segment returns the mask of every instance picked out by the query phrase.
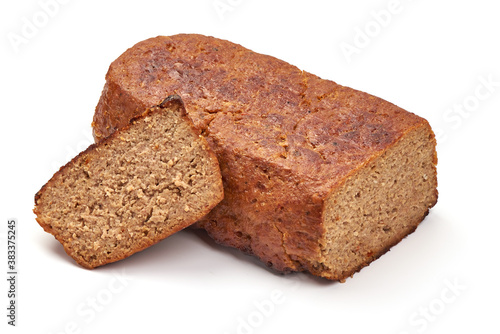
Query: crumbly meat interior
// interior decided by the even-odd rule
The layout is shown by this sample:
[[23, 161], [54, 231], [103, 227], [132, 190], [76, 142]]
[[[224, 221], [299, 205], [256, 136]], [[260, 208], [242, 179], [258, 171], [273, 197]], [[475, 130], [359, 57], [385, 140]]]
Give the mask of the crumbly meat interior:
[[48, 183], [38, 199], [36, 209], [39, 222], [63, 244], [67, 252], [85, 267], [94, 267], [126, 257], [193, 223], [219, 202], [222, 197], [222, 187], [216, 159], [207, 153], [206, 142], [200, 138], [181, 117], [169, 111], [153, 112], [114, 138], [81, 155], [67, 166]]
[[357, 173], [351, 177], [328, 198], [325, 204], [324, 221], [326, 231], [322, 251], [325, 269], [323, 275], [331, 279], [341, 279], [351, 275], [380, 256], [416, 228], [437, 200], [435, 169], [436, 160], [433, 135], [429, 128], [422, 126], [407, 135], [380, 156], [369, 163]]

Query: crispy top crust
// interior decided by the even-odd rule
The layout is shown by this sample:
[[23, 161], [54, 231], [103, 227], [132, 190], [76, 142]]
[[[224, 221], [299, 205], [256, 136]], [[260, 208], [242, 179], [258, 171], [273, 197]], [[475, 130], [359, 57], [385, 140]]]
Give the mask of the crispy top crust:
[[94, 135], [98, 141], [126, 124], [130, 118], [149, 106], [158, 104], [164, 97], [174, 93], [182, 96], [189, 117], [206, 138], [219, 160], [224, 183], [224, 199], [205, 218], [198, 222], [217, 242], [234, 247], [255, 255], [278, 271], [307, 270], [320, 276], [324, 275], [322, 252], [326, 234], [324, 219], [325, 199], [341, 188], [341, 184], [384, 153], [406, 135], [417, 129], [431, 134], [428, 139], [435, 144], [431, 129], [427, 121], [380, 98], [320, 78], [273, 57], [256, 53], [237, 44], [203, 35], [183, 34], [167, 37], [161, 36], [140, 42], [128, 50], [112, 63], [106, 77], [106, 83], [94, 117]]
[[[125, 124], [134, 112], [159, 103], [169, 94], [178, 93], [185, 103], [188, 114], [218, 154], [224, 151], [243, 155], [259, 161], [267, 161], [299, 177], [307, 189], [314, 189], [316, 195], [322, 198], [349, 173], [356, 169], [370, 158], [390, 146], [411, 129], [423, 125], [429, 126], [427, 121], [380, 98], [320, 78], [276, 58], [256, 53], [237, 44], [207, 36], [191, 34], [183, 34], [167, 37], [161, 36], [143, 41], [128, 50], [112, 63], [106, 76], [107, 82], [100, 102], [96, 109], [93, 125], [96, 139], [100, 139]], [[120, 108], [118, 101], [123, 101], [123, 110], [115, 110]], [[103, 94], [109, 89], [114, 94]]]

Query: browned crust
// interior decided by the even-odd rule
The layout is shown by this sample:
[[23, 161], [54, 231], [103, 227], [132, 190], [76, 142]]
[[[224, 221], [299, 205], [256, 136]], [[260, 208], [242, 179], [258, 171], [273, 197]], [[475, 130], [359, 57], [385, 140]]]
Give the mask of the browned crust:
[[[167, 237], [195, 223], [197, 219], [187, 220], [185, 222], [160, 235], [149, 243], [144, 243], [135, 249], [131, 249], [128, 253], [121, 253], [114, 257], [110, 257], [101, 263], [93, 266], [73, 252], [68, 242], [61, 237], [40, 217], [41, 213], [38, 209], [38, 202], [45, 189], [53, 184], [56, 176], [60, 174], [66, 169], [71, 167], [77, 160], [104, 145], [111, 142], [114, 138], [119, 137], [122, 132], [126, 131], [137, 121], [157, 112], [161, 112], [162, 109], [171, 109], [178, 113], [188, 123], [195, 134], [200, 135], [200, 130], [195, 127], [190, 119], [187, 115], [182, 99], [177, 95], [170, 95], [161, 103], [156, 107], [147, 108], [141, 115], [131, 118], [127, 126], [119, 129], [100, 142], [91, 145], [58, 170], [48, 182], [42, 186], [35, 196], [35, 206], [33, 211], [37, 217], [35, 219], [44, 230], [52, 235], [63, 245], [65, 252], [84, 268], [91, 269], [109, 263], [118, 261], [147, 248], [157, 243]], [[201, 218], [210, 212], [223, 198], [223, 191], [220, 191], [218, 198], [215, 198], [213, 204], [207, 207], [199, 216]], [[208, 153], [214, 163], [218, 165], [217, 159], [214, 153], [208, 148]], [[204, 137], [200, 136], [206, 147], [210, 148]], [[221, 175], [218, 179], [220, 180], [219, 188], [223, 190]]]
[[[395, 238], [383, 248], [365, 261], [340, 276], [333, 275], [322, 266], [307, 259], [307, 252], [304, 252], [302, 258], [298, 259], [285, 254], [285, 257], [276, 262], [269, 261], [270, 257], [264, 253], [263, 257], [260, 249], [252, 249], [248, 244], [235, 242], [238, 239], [233, 235], [240, 230], [229, 223], [224, 224], [224, 230], [218, 230], [211, 225], [210, 221], [212, 216], [212, 212], [198, 224], [194, 225], [200, 227], [204, 227], [207, 232], [217, 243], [222, 245], [236, 248], [248, 255], [253, 256], [263, 261], [271, 269], [279, 273], [289, 273], [295, 271], [307, 271], [314, 275], [333, 280], [344, 282], [346, 278], [351, 277], [362, 269], [367, 266], [390, 250], [390, 249], [416, 230], [419, 225], [428, 214], [430, 209], [437, 203], [438, 197], [438, 191], [436, 187], [434, 190], [434, 200], [421, 218], [412, 223], [412, 227], [405, 233]], [[332, 188], [331, 192], [326, 194], [323, 198], [319, 200], [322, 206], [316, 209], [321, 210], [320, 216], [323, 216], [325, 205], [324, 199], [328, 197], [336, 191], [351, 178], [355, 178], [358, 173], [366, 166], [371, 164], [378, 159], [388, 150], [394, 146], [408, 134], [423, 127], [429, 128], [431, 135], [430, 140], [435, 148], [436, 142], [435, 136], [428, 122], [425, 119], [423, 122], [405, 130], [399, 138], [382, 150], [373, 155], [361, 165], [351, 171]], [[437, 153], [434, 151], [432, 164], [434, 165], [434, 171], [437, 164]], [[283, 254], [278, 251], [274, 250], [275, 254]], [[310, 255], [315, 255], [311, 250]], [[322, 218], [318, 223], [322, 223]], [[219, 204], [221, 207], [224, 203]]]
[[199, 223], [217, 243], [231, 246], [255, 255], [269, 266], [281, 271], [307, 270], [321, 276], [322, 269], [317, 262], [321, 253], [317, 237], [324, 232], [322, 217], [323, 202], [340, 184], [393, 145], [415, 127], [429, 125], [425, 120], [377, 97], [320, 78], [273, 57], [256, 53], [237, 44], [216, 38], [192, 34], [181, 34], [173, 36], [161, 36], [143, 41], [128, 50], [112, 63], [106, 76], [106, 85], [96, 110], [93, 125], [97, 140], [119, 127], [126, 119], [136, 114], [138, 105], [157, 103], [162, 97], [174, 92], [182, 96], [189, 116], [207, 139], [219, 160], [224, 182], [225, 199]]

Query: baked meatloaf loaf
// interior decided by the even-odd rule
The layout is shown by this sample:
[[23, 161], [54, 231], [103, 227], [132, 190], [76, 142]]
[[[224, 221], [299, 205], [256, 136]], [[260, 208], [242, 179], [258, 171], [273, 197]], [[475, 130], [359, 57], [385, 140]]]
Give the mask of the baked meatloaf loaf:
[[185, 102], [188, 114], [215, 152], [221, 167], [225, 197], [198, 225], [220, 244], [231, 246], [255, 255], [269, 266], [281, 271], [304, 271], [333, 280], [342, 280], [369, 264], [414, 230], [437, 200], [437, 191], [435, 138], [428, 121], [379, 98], [320, 78], [276, 58], [254, 52], [231, 42], [201, 35], [182, 34], [168, 37], [161, 36], [143, 41], [130, 48], [112, 63], [106, 76], [106, 82], [93, 121], [94, 137], [99, 141], [115, 131], [148, 106], [156, 104], [169, 94], [178, 93]]
[[149, 109], [126, 126], [99, 143], [92, 145], [60, 169], [35, 196], [35, 214], [40, 225], [62, 243], [66, 252], [84, 267], [91, 268], [122, 259], [151, 245], [199, 220], [223, 199], [222, 181], [217, 159], [199, 132], [186, 115], [182, 102], [178, 96], [171, 96], [159, 106]]

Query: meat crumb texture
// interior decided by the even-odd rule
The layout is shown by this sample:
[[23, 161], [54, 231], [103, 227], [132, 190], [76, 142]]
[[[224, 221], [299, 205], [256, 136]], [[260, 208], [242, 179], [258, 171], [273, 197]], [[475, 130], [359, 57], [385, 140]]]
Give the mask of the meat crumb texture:
[[60, 169], [35, 196], [35, 213], [39, 224], [61, 242], [66, 252], [85, 268], [93, 268], [125, 258], [196, 222], [208, 213], [223, 197], [222, 179], [217, 159], [205, 140], [186, 115], [182, 100], [177, 96], [170, 96], [159, 106], [147, 109], [143, 114], [131, 120], [129, 124], [99, 143], [92, 145]]

